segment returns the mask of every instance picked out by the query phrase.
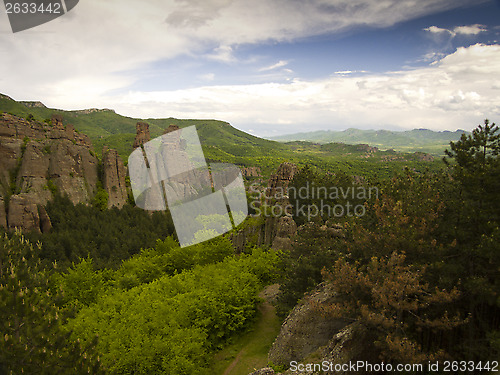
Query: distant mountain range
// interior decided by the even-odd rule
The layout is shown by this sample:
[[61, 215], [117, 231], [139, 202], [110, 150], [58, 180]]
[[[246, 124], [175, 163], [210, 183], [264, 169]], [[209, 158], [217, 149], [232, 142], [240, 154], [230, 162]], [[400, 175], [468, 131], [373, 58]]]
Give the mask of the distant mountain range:
[[366, 144], [377, 147], [383, 150], [393, 149], [397, 151], [410, 152], [425, 152], [437, 155], [442, 155], [451, 141], [457, 141], [465, 131], [459, 130], [453, 132], [449, 131], [438, 132], [426, 129], [416, 129], [408, 131], [366, 130], [362, 130], [350, 128], [343, 131], [338, 131], [326, 130], [298, 133], [273, 137], [270, 139], [282, 142], [303, 141], [318, 143], [323, 144], [336, 142], [350, 144]]
[[[306, 165], [329, 171], [340, 170], [353, 175], [373, 177], [388, 177], [406, 167], [421, 170], [441, 168], [443, 163], [427, 154], [442, 155], [450, 140], [457, 140], [462, 132], [444, 132], [440, 133], [427, 130], [417, 130], [410, 132], [366, 131], [352, 129], [342, 132], [326, 132], [304, 133], [299, 136], [284, 136], [279, 140], [306, 139], [313, 134], [312, 141], [294, 141], [285, 143], [257, 137], [236, 129], [228, 123], [220, 120], [180, 119], [173, 118], [155, 119], [141, 119], [122, 116], [109, 109], [89, 109], [69, 111], [49, 108], [39, 101], [20, 102], [0, 93], [0, 114], [3, 112], [36, 122], [49, 123], [52, 116], [57, 115], [61, 117], [64, 126], [72, 125], [77, 132], [84, 133], [89, 137], [96, 155], [100, 157], [104, 146], [116, 150], [125, 163], [133, 149], [137, 122], [144, 122], [148, 124], [151, 138], [159, 136], [171, 125], [176, 125], [182, 128], [195, 124], [207, 162], [225, 162], [251, 168], [252, 173], [267, 177], [284, 161], [295, 163], [300, 167]], [[329, 141], [325, 135], [344, 135], [334, 141]], [[411, 139], [405, 137], [405, 133], [413, 134]], [[392, 150], [399, 150], [405, 152], [396, 152]]]

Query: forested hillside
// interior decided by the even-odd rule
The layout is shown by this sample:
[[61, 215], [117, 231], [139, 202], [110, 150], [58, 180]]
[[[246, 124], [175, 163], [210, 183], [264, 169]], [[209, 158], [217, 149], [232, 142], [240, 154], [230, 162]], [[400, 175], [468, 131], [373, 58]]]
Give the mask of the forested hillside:
[[[442, 371], [450, 361], [464, 361], [465, 373], [496, 372], [500, 350], [500, 128], [488, 121], [448, 145], [444, 160], [422, 153], [403, 153], [362, 144], [294, 142], [282, 143], [256, 138], [218, 120], [141, 119], [153, 137], [162, 134], [166, 127], [196, 125], [208, 162], [235, 162], [244, 173], [250, 217], [229, 233], [195, 245], [180, 248], [169, 211], [147, 212], [135, 206], [128, 177], [122, 176], [125, 192], [119, 205], [109, 205], [114, 185], [108, 187], [105, 171], [124, 168], [112, 151], [96, 156], [82, 131], [88, 129], [93, 145], [116, 146], [125, 158], [133, 148], [137, 119], [126, 119], [110, 110], [62, 111], [49, 109], [38, 103], [19, 103], [1, 96], [0, 153], [10, 158], [1, 161], [0, 274], [0, 374], [195, 374], [246, 375], [257, 369], [217, 365], [216, 361], [231, 348], [241, 346], [234, 359], [246, 364], [245, 355], [260, 366], [271, 366], [265, 373], [295, 374], [291, 363], [328, 361], [334, 364], [361, 361], [394, 365], [438, 363]], [[12, 200], [26, 201], [35, 195], [42, 199], [18, 209], [23, 219], [36, 212], [41, 221], [23, 231], [12, 225]], [[283, 322], [280, 333], [262, 323], [262, 289], [271, 285], [276, 294], [266, 300], [266, 313]], [[238, 338], [251, 337], [259, 353], [248, 353]], [[269, 334], [277, 336], [272, 346], [269, 341]], [[436, 373], [425, 366], [421, 373]]]
[[323, 130], [319, 131], [290, 134], [270, 138], [281, 142], [300, 141], [306, 141], [320, 143], [322, 144], [327, 143], [338, 142], [350, 144], [368, 144], [385, 150], [390, 149], [406, 152], [425, 152], [436, 155], [444, 155], [444, 152], [450, 141], [456, 141], [466, 132], [462, 130], [438, 132], [426, 129], [416, 129], [405, 131], [373, 130], [363, 130], [350, 128], [342, 131]]

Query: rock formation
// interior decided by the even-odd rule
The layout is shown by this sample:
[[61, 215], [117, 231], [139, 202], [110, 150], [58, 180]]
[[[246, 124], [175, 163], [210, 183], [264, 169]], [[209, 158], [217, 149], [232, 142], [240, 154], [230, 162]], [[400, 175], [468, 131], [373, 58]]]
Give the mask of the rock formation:
[[255, 177], [262, 177], [260, 168], [258, 167], [240, 167], [242, 174], [242, 176], [246, 178]]
[[[292, 242], [292, 238], [297, 229], [296, 225], [291, 217], [275, 217], [270, 215], [264, 217], [260, 225], [247, 227], [236, 233], [231, 234], [230, 238], [237, 252], [243, 251], [247, 243], [270, 246], [274, 249], [285, 249], [290, 248]], [[284, 206], [288, 204], [287, 193], [287, 189], [290, 182], [298, 171], [298, 167], [294, 164], [286, 162], [279, 166], [276, 173], [271, 176], [265, 189], [259, 196], [263, 196], [265, 191], [265, 197], [271, 197], [271, 199], [266, 198], [264, 203], [269, 206], [276, 205]], [[260, 207], [260, 202], [253, 202], [253, 207]], [[255, 172], [261, 170], [257, 167], [253, 167]], [[284, 208], [276, 211], [279, 212], [284, 212]]]
[[[50, 219], [43, 207], [56, 191], [69, 197], [73, 203], [89, 202], [95, 193], [98, 180], [98, 161], [93, 152], [91, 143], [88, 137], [75, 131], [72, 125], [64, 125], [60, 115], [53, 116], [49, 123], [30, 121], [3, 112], [0, 116], [0, 197], [2, 201], [0, 209], [0, 225], [11, 229], [17, 227], [22, 229], [48, 231], [51, 227]], [[6, 207], [7, 196], [9, 203]]]
[[268, 184], [266, 195], [269, 198], [266, 203], [269, 205], [276, 203], [282, 204], [286, 204], [289, 202], [283, 197], [287, 195], [287, 189], [289, 184], [299, 169], [295, 164], [287, 162], [283, 162], [278, 168], [277, 172], [270, 177]]
[[26, 194], [21, 195], [15, 195], [11, 196], [9, 204], [8, 223], [9, 229], [21, 228], [28, 231], [40, 231], [40, 220], [37, 205]]
[[291, 361], [301, 361], [319, 348], [328, 344], [330, 340], [333, 336], [347, 325], [345, 321], [337, 319], [328, 318], [321, 315], [314, 307], [314, 303], [330, 303], [334, 301], [334, 296], [327, 284], [322, 284], [306, 296], [304, 302], [298, 304], [291, 312], [283, 323], [279, 334], [272, 346], [268, 355], [270, 361], [274, 364], [284, 366], [288, 366]]
[[134, 149], [151, 140], [150, 139], [149, 124], [142, 122], [137, 122], [136, 127], [136, 135], [133, 146]]
[[170, 124], [168, 128], [164, 130], [163, 134], [166, 134], [180, 129], [179, 126], [178, 126], [174, 124]]
[[290, 250], [292, 246], [292, 237], [296, 234], [297, 230], [297, 226], [295, 222], [292, 217], [288, 216], [283, 216], [278, 219], [276, 226], [276, 234], [272, 242], [272, 248], [276, 250]]
[[[322, 364], [324, 360], [332, 367], [343, 365], [350, 362], [365, 361], [378, 364], [379, 360], [371, 344], [367, 338], [366, 331], [362, 326], [355, 322], [350, 324], [341, 319], [336, 319], [322, 316], [313, 305], [333, 302], [335, 298], [334, 293], [326, 283], [322, 283], [302, 300], [291, 312], [283, 323], [279, 334], [272, 346], [268, 354], [269, 361], [274, 365], [288, 368], [291, 362], [314, 364]], [[290, 369], [281, 373], [277, 373], [271, 368], [267, 367], [253, 372], [249, 375], [290, 375], [298, 373]], [[311, 370], [299, 372], [306, 375], [319, 375], [325, 372]], [[345, 374], [349, 372], [340, 371], [326, 373]], [[367, 372], [359, 371], [358, 374], [364, 374]]]
[[103, 178], [103, 186], [108, 194], [108, 208], [115, 206], [116, 207], [120, 208], [127, 202], [127, 192], [125, 178], [127, 172], [122, 160], [119, 156], [116, 150], [104, 148], [102, 154]]

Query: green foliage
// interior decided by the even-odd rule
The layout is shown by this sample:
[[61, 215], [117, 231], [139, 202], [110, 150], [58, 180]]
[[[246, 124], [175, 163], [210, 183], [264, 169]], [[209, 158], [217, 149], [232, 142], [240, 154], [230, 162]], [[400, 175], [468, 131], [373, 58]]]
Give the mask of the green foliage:
[[88, 258], [86, 259], [81, 259], [78, 264], [73, 263], [72, 267], [63, 273], [55, 275], [55, 282], [61, 290], [63, 295], [63, 303], [71, 305], [79, 308], [83, 306], [88, 306], [95, 303], [99, 294], [103, 291], [105, 282], [102, 273], [96, 272], [94, 269], [92, 259]]
[[34, 247], [17, 232], [10, 238], [6, 235], [0, 237], [0, 317], [0, 373], [13, 374], [23, 373], [34, 374], [73, 374], [100, 373], [99, 362], [94, 354], [95, 337], [89, 339], [87, 343], [83, 346], [76, 340], [69, 339], [69, 335], [60, 327], [65, 313], [53, 305], [56, 297], [49, 292], [49, 272], [42, 268], [38, 257], [39, 247]]
[[[225, 257], [220, 263], [198, 265], [171, 276], [166, 273], [150, 282], [151, 272], [142, 272], [144, 263], [151, 262], [161, 266], [165, 261], [156, 259], [178, 250], [171, 238], [158, 243], [154, 251], [144, 252], [132, 261], [124, 263], [124, 268], [117, 271], [115, 276], [118, 280], [130, 270], [147, 282], [127, 290], [111, 287], [98, 298], [96, 303], [80, 310], [76, 317], [68, 322], [67, 327], [73, 330], [73, 338], [88, 342], [96, 332], [99, 336], [98, 350], [104, 364], [112, 374], [208, 374], [207, 366], [211, 353], [225, 343], [230, 336], [246, 327], [256, 312], [256, 296], [264, 281], [270, 278], [273, 271], [270, 266], [275, 256], [256, 250], [254, 254], [240, 257]], [[196, 256], [203, 264], [216, 250], [202, 256], [202, 247]]]
[[99, 186], [93, 198], [92, 199], [92, 206], [102, 211], [106, 210], [108, 207], [109, 194], [108, 193], [102, 186]]
[[350, 145], [368, 144], [383, 149], [392, 149], [404, 152], [415, 152], [420, 151], [438, 155], [442, 155], [449, 142], [458, 140], [465, 132], [461, 130], [453, 132], [448, 131], [438, 132], [426, 129], [415, 129], [408, 131], [368, 130], [363, 130], [351, 128], [343, 131], [318, 131], [302, 133], [273, 137], [272, 139], [278, 140], [282, 142], [299, 141], [304, 141], [325, 144], [331, 144], [334, 142], [338, 145], [342, 143]]
[[[417, 332], [431, 328], [433, 332], [448, 331], [465, 323], [465, 320], [458, 315], [450, 317], [446, 307], [458, 298], [460, 292], [455, 288], [450, 291], [431, 288], [424, 280], [424, 272], [415, 265], [407, 265], [405, 255], [394, 252], [386, 257], [373, 256], [366, 266], [341, 258], [336, 261], [331, 271], [325, 271], [325, 275], [337, 296], [336, 301], [330, 304], [317, 304], [317, 308], [323, 313], [338, 319], [346, 319], [359, 322], [370, 329], [375, 338], [375, 345], [379, 348], [383, 359], [403, 363], [421, 363], [425, 361], [445, 358], [445, 352], [437, 343], [434, 337], [424, 348]], [[445, 307], [437, 309], [436, 305]]]
[[154, 249], [142, 249], [140, 253], [125, 261], [122, 264], [115, 274], [115, 280], [118, 286], [125, 289], [129, 289], [136, 286], [153, 281], [165, 275], [173, 275], [182, 271], [191, 269], [196, 265], [205, 265], [218, 262], [233, 254], [232, 244], [228, 239], [220, 237], [209, 241], [184, 248], [180, 248], [177, 242], [171, 237], [167, 237], [164, 241], [158, 240]]
[[51, 192], [53, 197], [55, 197], [56, 196], [58, 192], [58, 188], [56, 184], [50, 179], [47, 179], [47, 184], [42, 188]]
[[56, 195], [53, 200], [48, 203], [46, 208], [53, 226], [52, 230], [48, 233], [30, 233], [29, 237], [34, 241], [42, 241], [42, 257], [49, 262], [57, 261], [62, 269], [71, 266], [72, 262], [78, 262], [80, 258], [91, 257], [95, 266], [99, 268], [116, 268], [122, 261], [139, 252], [141, 248], [153, 247], [157, 239], [162, 239], [174, 233], [174, 227], [169, 212], [155, 212], [151, 215], [141, 209], [127, 205], [119, 210], [115, 208], [102, 211], [95, 207], [82, 204], [73, 205], [69, 198]]

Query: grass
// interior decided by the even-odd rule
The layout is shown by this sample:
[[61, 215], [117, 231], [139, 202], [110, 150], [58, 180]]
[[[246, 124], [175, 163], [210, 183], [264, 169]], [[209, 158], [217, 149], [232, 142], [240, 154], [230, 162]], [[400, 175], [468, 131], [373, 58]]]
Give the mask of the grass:
[[252, 328], [233, 340], [231, 344], [215, 355], [211, 369], [211, 373], [215, 375], [247, 375], [255, 369], [266, 367], [268, 362], [267, 357], [268, 352], [274, 340], [279, 333], [281, 322], [277, 316], [274, 307], [265, 300], [259, 305], [256, 323]]

